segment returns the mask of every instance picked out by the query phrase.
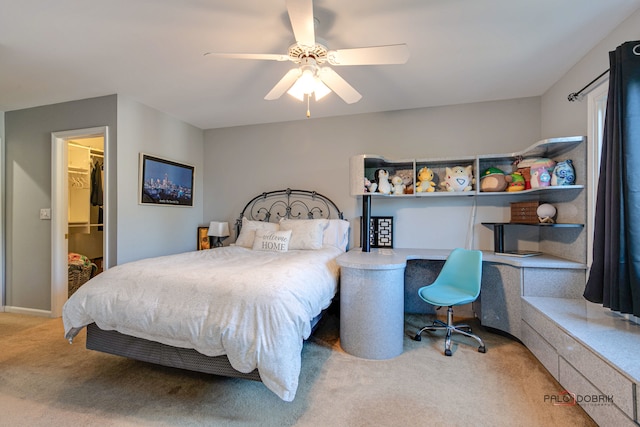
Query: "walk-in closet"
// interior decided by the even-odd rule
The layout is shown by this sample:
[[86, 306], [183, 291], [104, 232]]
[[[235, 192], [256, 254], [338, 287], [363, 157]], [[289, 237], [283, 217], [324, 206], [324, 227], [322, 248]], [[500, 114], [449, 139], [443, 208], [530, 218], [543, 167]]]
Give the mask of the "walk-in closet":
[[68, 162], [68, 230], [69, 294], [73, 293], [80, 286], [92, 277], [101, 272], [103, 268], [103, 256], [104, 246], [103, 242], [104, 218], [104, 141], [102, 137], [71, 140], [67, 142]]

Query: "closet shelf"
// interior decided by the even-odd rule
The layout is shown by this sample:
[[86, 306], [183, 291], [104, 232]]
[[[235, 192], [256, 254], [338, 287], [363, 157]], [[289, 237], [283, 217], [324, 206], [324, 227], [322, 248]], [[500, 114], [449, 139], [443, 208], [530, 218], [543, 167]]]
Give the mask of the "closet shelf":
[[73, 167], [69, 166], [68, 169], [69, 172], [76, 173], [89, 174], [89, 169], [83, 168]]

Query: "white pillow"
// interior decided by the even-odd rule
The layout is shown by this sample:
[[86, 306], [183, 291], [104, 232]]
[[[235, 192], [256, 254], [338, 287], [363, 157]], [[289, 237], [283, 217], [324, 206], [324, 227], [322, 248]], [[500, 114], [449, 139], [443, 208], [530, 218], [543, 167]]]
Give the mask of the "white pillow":
[[253, 245], [253, 250], [279, 252], [287, 252], [289, 246], [292, 233], [291, 230], [281, 231], [268, 231], [259, 229], [255, 231], [255, 237]]
[[322, 248], [323, 242], [323, 233], [328, 224], [328, 220], [324, 219], [302, 220], [280, 219], [280, 230], [291, 230], [292, 232], [289, 249], [309, 249], [313, 250]]
[[272, 231], [278, 231], [280, 227], [278, 223], [274, 223], [259, 221], [255, 221], [249, 220], [245, 217], [243, 217], [242, 222], [242, 227], [239, 235], [236, 240], [235, 245], [242, 246], [248, 248], [252, 248], [254, 243], [255, 235], [257, 230]]
[[348, 221], [340, 219], [328, 219], [328, 225], [323, 234], [323, 246], [333, 246], [343, 251], [346, 251], [348, 246], [349, 232], [350, 225]]

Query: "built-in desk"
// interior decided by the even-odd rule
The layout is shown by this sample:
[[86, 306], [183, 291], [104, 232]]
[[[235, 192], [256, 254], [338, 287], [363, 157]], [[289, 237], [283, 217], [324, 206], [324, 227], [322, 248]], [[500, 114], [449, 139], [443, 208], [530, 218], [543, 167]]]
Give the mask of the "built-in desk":
[[[451, 250], [398, 248], [394, 249], [373, 249], [369, 252], [362, 252], [359, 247], [339, 256], [337, 261], [341, 268], [340, 303], [340, 342], [345, 351], [356, 356], [369, 359], [388, 359], [400, 355], [403, 350], [405, 297], [404, 292], [405, 269], [409, 260], [428, 260], [445, 261]], [[483, 273], [481, 295], [473, 308], [483, 325], [506, 332], [517, 338], [521, 339], [521, 296], [542, 296], [566, 298], [578, 298], [584, 289], [586, 265], [547, 255], [521, 258], [499, 255], [484, 251], [483, 256]]]

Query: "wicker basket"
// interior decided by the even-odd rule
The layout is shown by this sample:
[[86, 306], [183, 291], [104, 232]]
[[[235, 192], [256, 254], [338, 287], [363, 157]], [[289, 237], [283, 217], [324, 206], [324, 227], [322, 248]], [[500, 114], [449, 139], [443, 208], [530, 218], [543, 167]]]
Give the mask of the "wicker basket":
[[92, 263], [90, 265], [86, 265], [83, 263], [69, 263], [68, 268], [68, 296], [70, 297], [78, 288], [89, 280], [97, 270], [97, 266]]
[[535, 224], [540, 222], [537, 213], [537, 209], [540, 203], [537, 201], [528, 201], [526, 202], [515, 202], [511, 203], [511, 223]]

